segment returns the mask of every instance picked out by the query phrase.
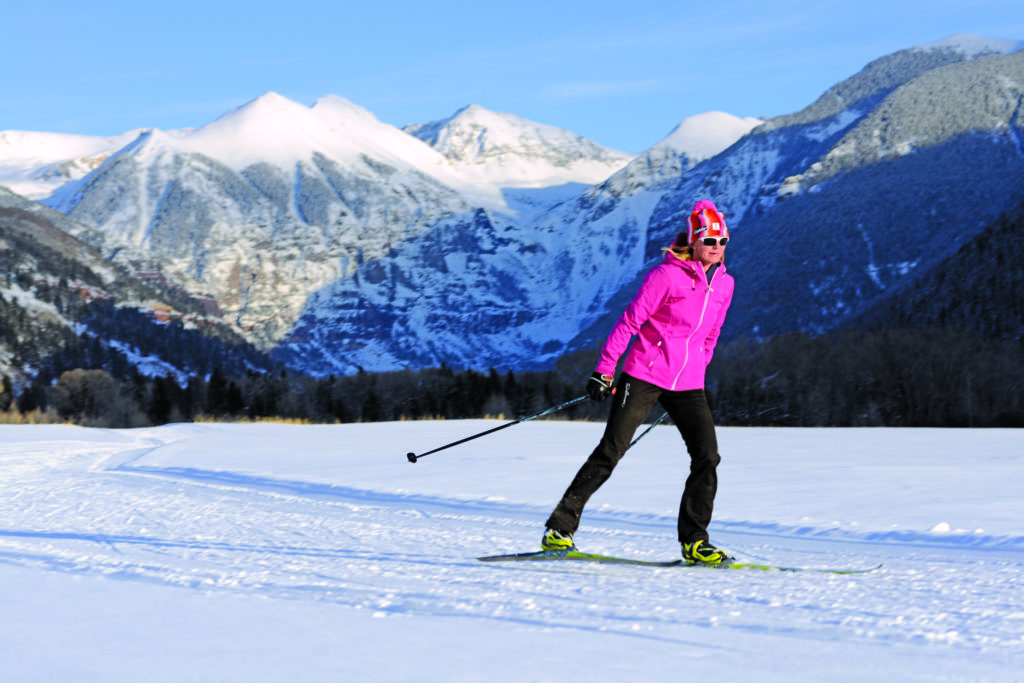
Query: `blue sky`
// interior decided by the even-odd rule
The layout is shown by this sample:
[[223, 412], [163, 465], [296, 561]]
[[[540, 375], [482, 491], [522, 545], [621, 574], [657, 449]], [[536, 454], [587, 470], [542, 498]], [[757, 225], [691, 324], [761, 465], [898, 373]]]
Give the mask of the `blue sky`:
[[5, 6], [0, 31], [0, 128], [112, 136], [137, 127], [175, 128], [198, 127], [266, 92], [275, 91], [307, 106], [326, 93], [344, 96], [394, 126], [439, 119], [470, 103], [575, 131], [603, 145], [638, 153], [658, 141], [685, 117], [714, 109], [742, 116], [771, 116], [797, 111], [877, 57], [962, 32], [1024, 41], [1024, 4], [1017, 0], [968, 1], [916, 0], [841, 2], [802, 0], [693, 2], [536, 0], [496, 3], [443, 0], [408, 2], [320, 2], [311, 0], [228, 2], [185, 0], [155, 3], [58, 1]]

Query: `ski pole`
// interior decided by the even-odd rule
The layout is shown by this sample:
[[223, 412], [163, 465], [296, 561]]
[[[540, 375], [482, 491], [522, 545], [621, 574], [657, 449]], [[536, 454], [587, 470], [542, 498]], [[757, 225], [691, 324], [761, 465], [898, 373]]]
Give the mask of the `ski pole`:
[[412, 463], [416, 463], [418, 459], [430, 454], [447, 449], [520, 423], [532, 420], [558, 411], [578, 403], [588, 398], [588, 395], [584, 395], [543, 411], [534, 415], [523, 417], [483, 432], [456, 441], [419, 455], [412, 452], [407, 453], [407, 459]]
[[629, 447], [631, 448], [654, 428], [663, 422], [668, 417], [668, 413], [666, 412], [650, 425], [638, 436], [633, 440]]

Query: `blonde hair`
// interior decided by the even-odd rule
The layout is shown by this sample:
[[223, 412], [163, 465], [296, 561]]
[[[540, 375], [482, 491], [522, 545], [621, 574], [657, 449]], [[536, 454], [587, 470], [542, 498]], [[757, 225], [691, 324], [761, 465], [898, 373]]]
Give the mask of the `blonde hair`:
[[661, 250], [664, 252], [672, 255], [681, 261], [691, 261], [693, 258], [693, 247], [690, 245], [686, 245], [680, 246], [673, 244], [673, 246], [664, 248]]

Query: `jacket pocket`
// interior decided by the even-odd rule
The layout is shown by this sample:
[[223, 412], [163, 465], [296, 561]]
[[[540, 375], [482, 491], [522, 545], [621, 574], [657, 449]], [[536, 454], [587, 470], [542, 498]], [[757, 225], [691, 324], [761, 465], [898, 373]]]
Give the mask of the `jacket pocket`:
[[656, 329], [649, 325], [643, 325], [639, 331], [634, 350], [636, 362], [646, 368], [651, 368], [656, 364], [664, 346], [664, 342]]

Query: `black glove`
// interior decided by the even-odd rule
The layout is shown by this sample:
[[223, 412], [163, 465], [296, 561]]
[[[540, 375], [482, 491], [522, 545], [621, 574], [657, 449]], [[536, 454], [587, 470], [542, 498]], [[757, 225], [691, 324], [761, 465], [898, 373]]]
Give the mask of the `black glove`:
[[604, 402], [612, 392], [612, 385], [614, 378], [613, 376], [594, 372], [589, 379], [587, 385], [587, 392], [591, 400], [598, 402]]

